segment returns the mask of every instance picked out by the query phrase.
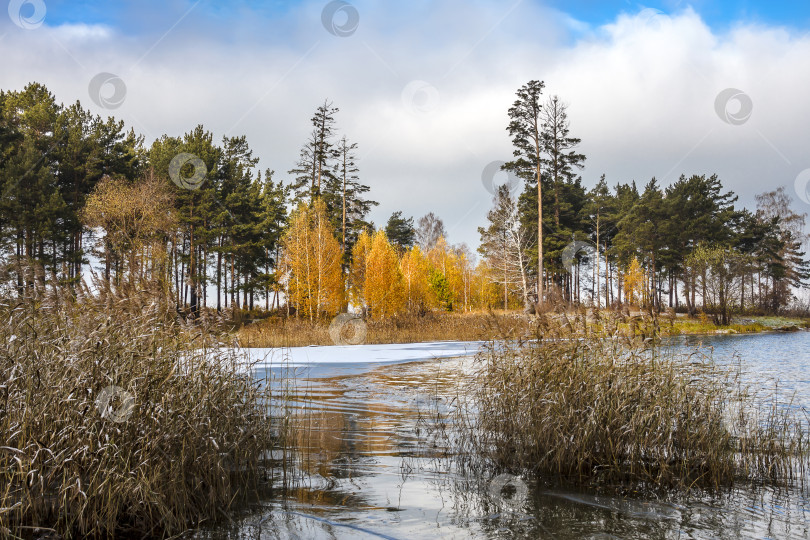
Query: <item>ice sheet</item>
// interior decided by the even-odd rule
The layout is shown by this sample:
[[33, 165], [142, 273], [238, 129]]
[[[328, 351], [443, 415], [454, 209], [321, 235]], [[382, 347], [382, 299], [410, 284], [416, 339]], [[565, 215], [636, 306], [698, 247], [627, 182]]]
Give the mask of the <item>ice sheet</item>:
[[362, 372], [381, 365], [475, 355], [485, 342], [442, 341], [438, 342], [399, 344], [371, 344], [347, 346], [314, 346], [279, 349], [269, 348], [247, 348], [243, 350], [248, 354], [254, 370], [273, 370], [289, 368], [303, 368], [305, 377], [319, 377]]

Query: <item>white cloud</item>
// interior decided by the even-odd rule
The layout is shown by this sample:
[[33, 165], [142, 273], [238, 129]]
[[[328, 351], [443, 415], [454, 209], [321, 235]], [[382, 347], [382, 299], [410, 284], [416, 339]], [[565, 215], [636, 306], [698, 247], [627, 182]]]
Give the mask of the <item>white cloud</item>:
[[[669, 16], [623, 15], [604, 27], [592, 28], [562, 13], [526, 2], [516, 5], [450, 1], [436, 8], [434, 3], [357, 4], [361, 23], [354, 36], [335, 38], [321, 27], [319, 2], [296, 8], [275, 22], [246, 17], [225, 27], [194, 13], [161, 39], [174, 21], [164, 20], [146, 35], [125, 34], [104, 26], [66, 25], [29, 31], [1, 27], [0, 89], [19, 89], [31, 80], [45, 83], [62, 102], [80, 99], [85, 106], [104, 114], [87, 98], [88, 81], [102, 70], [120, 75], [127, 84], [127, 101], [112, 113], [151, 138], [167, 133], [180, 134], [201, 123], [216, 136], [244, 134], [262, 160], [260, 166], [274, 169], [284, 179], [311, 127], [307, 123], [315, 107], [328, 96], [340, 109], [339, 128], [359, 144], [363, 177], [381, 204], [372, 216], [379, 225], [396, 209], [417, 217], [432, 210], [444, 218], [453, 241], [477, 245], [476, 228], [484, 223], [490, 197], [481, 184], [480, 174], [486, 163], [511, 156], [506, 112], [518, 87], [531, 79], [545, 79], [548, 91], [569, 103], [573, 135], [581, 138], [588, 158], [582, 179], [590, 187], [604, 171], [611, 184], [633, 180], [643, 186], [653, 175], [666, 185], [682, 173], [714, 173], [750, 207], [755, 193], [791, 184], [800, 170], [810, 167], [809, 138], [810, 36], [778, 28], [740, 24], [721, 34], [711, 29], [690, 8]], [[742, 126], [727, 125], [714, 113], [714, 100], [720, 90], [737, 87], [752, 97], [752, 117]], [[423, 80], [436, 87], [440, 100], [434, 111], [416, 115], [402, 103], [402, 90], [413, 80]]]

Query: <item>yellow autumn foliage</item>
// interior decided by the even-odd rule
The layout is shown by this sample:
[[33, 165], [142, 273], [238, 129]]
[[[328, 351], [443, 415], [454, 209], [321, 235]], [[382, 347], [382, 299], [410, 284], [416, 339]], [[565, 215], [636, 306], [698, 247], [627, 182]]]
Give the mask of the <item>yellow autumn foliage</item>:
[[316, 199], [311, 206], [303, 204], [293, 213], [288, 230], [283, 241], [283, 253], [282, 266], [288, 273], [289, 302], [296, 308], [298, 314], [314, 320], [324, 316], [334, 316], [342, 309], [344, 294], [344, 282], [341, 264], [342, 252], [340, 245], [333, 235], [326, 212], [326, 207], [320, 199]]
[[352, 302], [358, 306], [367, 307], [366, 297], [365, 293], [368, 256], [371, 249], [371, 235], [364, 229], [360, 234], [352, 250], [352, 260], [349, 279], [350, 283], [349, 291]]
[[407, 311], [420, 312], [435, 307], [436, 302], [429, 286], [430, 263], [419, 247], [415, 246], [404, 253], [400, 264], [403, 276], [405, 288], [405, 303]]
[[380, 230], [373, 235], [371, 242], [371, 248], [368, 254], [365, 279], [364, 295], [372, 317], [376, 319], [384, 318], [395, 314], [404, 311], [406, 301], [404, 281], [396, 251], [390, 244], [384, 231]]
[[646, 278], [644, 270], [635, 256], [629, 266], [624, 276], [624, 285], [626, 302], [632, 305], [643, 306], [646, 301], [646, 295], [644, 289], [645, 278]]

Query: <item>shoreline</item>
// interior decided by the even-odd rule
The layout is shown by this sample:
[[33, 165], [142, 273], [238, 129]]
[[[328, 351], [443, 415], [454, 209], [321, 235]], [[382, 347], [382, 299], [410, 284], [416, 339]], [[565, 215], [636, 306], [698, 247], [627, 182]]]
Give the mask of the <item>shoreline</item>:
[[[243, 348], [264, 349], [361, 344], [367, 345], [412, 344], [443, 342], [474, 342], [495, 339], [529, 337], [537, 330], [537, 316], [515, 311], [511, 312], [434, 313], [423, 316], [410, 316], [378, 320], [359, 320], [361, 324], [341, 322], [348, 329], [350, 335], [340, 337], [342, 343], [335, 342], [329, 319], [309, 322], [301, 319], [270, 317], [243, 326], [231, 334]], [[728, 335], [799, 331], [810, 327], [810, 318], [773, 316], [733, 316], [731, 324], [723, 326], [714, 325], [706, 316], [693, 318], [680, 314], [662, 314], [656, 319], [660, 337], [684, 335]], [[632, 333], [635, 326], [640, 324], [650, 330], [651, 319], [647, 314], [639, 311], [620, 313], [604, 310], [597, 312], [591, 309], [586, 312], [578, 311], [550, 315], [551, 319], [567, 319], [579, 327], [583, 322], [589, 326], [600, 324], [598, 319], [625, 318], [614, 323], [621, 332]]]

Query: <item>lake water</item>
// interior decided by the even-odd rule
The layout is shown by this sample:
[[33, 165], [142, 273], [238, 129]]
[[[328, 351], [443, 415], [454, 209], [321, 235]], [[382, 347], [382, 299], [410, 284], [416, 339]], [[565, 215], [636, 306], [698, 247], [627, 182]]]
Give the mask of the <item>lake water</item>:
[[[195, 538], [295, 539], [300, 538], [344, 539], [523, 538], [810, 538], [810, 494], [799, 490], [746, 486], [720, 493], [643, 497], [631, 492], [613, 496], [586, 490], [540, 488], [530, 484], [508, 497], [495, 488], [500, 479], [466, 477], [455, 473], [441, 449], [432, 447], [424, 429], [433, 422], [430, 413], [445, 410], [450, 395], [471, 364], [472, 359], [446, 358], [476, 351], [479, 344], [442, 343], [393, 346], [299, 348], [288, 353], [284, 367], [266, 351], [253, 351], [255, 357], [267, 356], [270, 362], [256, 369], [259, 378], [284, 370], [297, 372], [298, 406], [308, 412], [308, 428], [298, 441], [306, 458], [298, 469], [299, 480], [294, 490], [255, 502], [230, 525], [196, 533]], [[698, 348], [718, 363], [739, 365], [747, 381], [768, 391], [776, 388], [780, 396], [794, 396], [792, 407], [810, 407], [810, 331], [782, 334], [696, 336], [673, 338], [670, 343], [679, 350]]]

